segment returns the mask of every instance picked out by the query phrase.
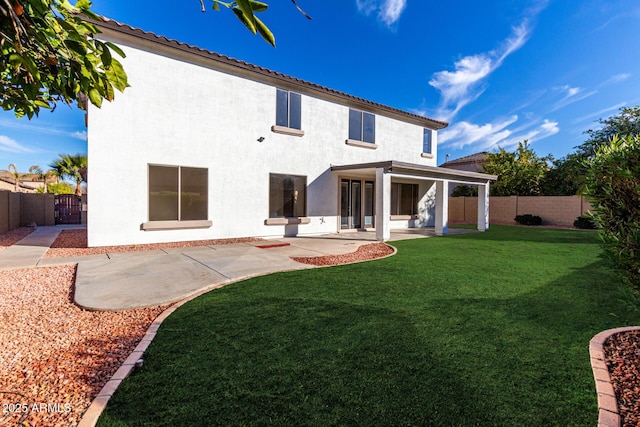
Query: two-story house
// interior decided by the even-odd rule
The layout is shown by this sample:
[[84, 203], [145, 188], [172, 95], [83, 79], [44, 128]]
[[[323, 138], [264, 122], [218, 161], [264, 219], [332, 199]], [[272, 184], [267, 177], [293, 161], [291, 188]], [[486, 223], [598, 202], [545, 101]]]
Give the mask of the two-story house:
[[437, 234], [447, 233], [447, 189], [450, 181], [479, 187], [479, 231], [488, 228], [488, 187], [494, 176], [436, 167], [437, 135], [446, 123], [389, 107], [105, 19], [100, 25], [102, 39], [116, 43], [127, 55], [123, 61], [131, 87], [100, 109], [88, 106], [88, 154], [91, 176], [91, 193], [88, 210], [88, 237], [90, 246], [118, 245], [238, 237], [280, 237], [286, 235], [310, 235], [375, 229], [378, 240], [387, 240], [393, 228], [434, 227]]

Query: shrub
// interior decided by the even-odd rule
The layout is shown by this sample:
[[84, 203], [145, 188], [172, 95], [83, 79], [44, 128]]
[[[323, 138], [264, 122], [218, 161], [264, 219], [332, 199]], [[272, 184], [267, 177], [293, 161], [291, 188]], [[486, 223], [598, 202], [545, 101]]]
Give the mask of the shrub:
[[468, 186], [466, 185], [458, 185], [453, 191], [451, 194], [451, 197], [477, 197], [478, 193], [477, 188]]
[[577, 219], [573, 222], [574, 227], [581, 229], [596, 229], [597, 225], [594, 221], [590, 215], [584, 215], [577, 217]]
[[529, 226], [534, 225], [541, 225], [542, 223], [542, 218], [539, 216], [535, 216], [530, 214], [526, 214], [524, 215], [519, 215], [515, 217], [515, 221], [521, 224]]
[[588, 169], [584, 194], [592, 204], [593, 218], [599, 228], [604, 245], [614, 262], [623, 272], [625, 277], [636, 289], [640, 289], [640, 135], [629, 135], [621, 137], [615, 135], [608, 144], [602, 145], [597, 151], [594, 157], [586, 163]]

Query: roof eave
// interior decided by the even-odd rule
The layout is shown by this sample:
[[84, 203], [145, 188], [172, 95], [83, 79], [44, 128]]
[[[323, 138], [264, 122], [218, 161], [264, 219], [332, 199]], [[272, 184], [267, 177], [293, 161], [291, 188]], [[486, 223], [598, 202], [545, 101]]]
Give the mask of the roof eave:
[[196, 57], [211, 65], [216, 64], [212, 68], [238, 75], [251, 77], [256, 80], [296, 90], [348, 106], [369, 111], [436, 130], [447, 128], [448, 123], [398, 109], [361, 98], [320, 85], [303, 80], [235, 59], [187, 44], [135, 28], [103, 17], [103, 21], [87, 20], [99, 27], [105, 37], [120, 39], [124, 36], [132, 39], [150, 43], [161, 51], [167, 49]]

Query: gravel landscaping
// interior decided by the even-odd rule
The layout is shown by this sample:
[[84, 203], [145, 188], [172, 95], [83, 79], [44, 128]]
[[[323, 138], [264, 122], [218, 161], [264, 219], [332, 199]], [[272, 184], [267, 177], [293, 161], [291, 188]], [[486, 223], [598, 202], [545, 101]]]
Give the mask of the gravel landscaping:
[[607, 363], [612, 380], [613, 386], [617, 399], [623, 427], [635, 427], [640, 426], [640, 331], [634, 331], [614, 335], [605, 343], [604, 347]]
[[373, 243], [360, 246], [355, 252], [339, 255], [332, 255], [313, 257], [290, 257], [293, 261], [318, 266], [323, 266], [336, 265], [356, 262], [375, 259], [384, 257], [393, 253], [394, 251], [391, 247], [383, 243]]
[[116, 246], [106, 246], [102, 247], [88, 248], [87, 238], [87, 234], [86, 230], [63, 230], [47, 252], [44, 257], [49, 258], [90, 255], [123, 252], [154, 250], [160, 249], [202, 246], [252, 242], [263, 240], [258, 238], [245, 238], [223, 239], [206, 240], [175, 242], [154, 244], [147, 244]]
[[0, 251], [1, 251], [14, 244], [34, 231], [36, 229], [33, 227], [20, 227], [0, 234]]
[[159, 307], [118, 312], [94, 312], [82, 310], [71, 302], [75, 275], [75, 266], [67, 266], [0, 271], [0, 343], [0, 397], [2, 404], [0, 425], [16, 425], [26, 410], [25, 422], [32, 426], [63, 426], [76, 425], [92, 400], [124, 361], [140, 340], [153, 320], [165, 307]]

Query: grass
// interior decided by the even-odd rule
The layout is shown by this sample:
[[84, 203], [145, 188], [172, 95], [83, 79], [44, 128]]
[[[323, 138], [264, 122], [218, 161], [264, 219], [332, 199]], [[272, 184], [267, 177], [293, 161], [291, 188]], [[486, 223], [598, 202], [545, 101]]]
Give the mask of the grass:
[[237, 283], [204, 295], [181, 307], [164, 322], [145, 356], [145, 366], [122, 384], [98, 422], [98, 426], [221, 425], [288, 425], [555, 426], [581, 426], [597, 424], [597, 401], [589, 363], [588, 342], [598, 331], [622, 325], [611, 313], [622, 311], [615, 274], [608, 269], [594, 232], [492, 226], [490, 232], [396, 242], [399, 254], [383, 260], [315, 270], [276, 274]]

